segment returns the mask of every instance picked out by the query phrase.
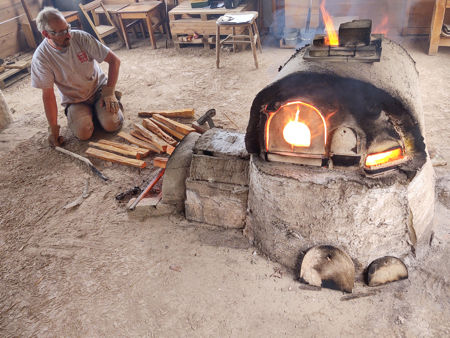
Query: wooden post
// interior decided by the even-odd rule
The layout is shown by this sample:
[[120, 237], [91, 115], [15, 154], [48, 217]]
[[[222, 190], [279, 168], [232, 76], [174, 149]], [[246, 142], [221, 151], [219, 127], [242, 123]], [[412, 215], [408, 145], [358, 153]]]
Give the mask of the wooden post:
[[5, 99], [1, 90], [0, 91], [0, 132], [4, 129], [9, 125], [12, 120], [10, 111]]

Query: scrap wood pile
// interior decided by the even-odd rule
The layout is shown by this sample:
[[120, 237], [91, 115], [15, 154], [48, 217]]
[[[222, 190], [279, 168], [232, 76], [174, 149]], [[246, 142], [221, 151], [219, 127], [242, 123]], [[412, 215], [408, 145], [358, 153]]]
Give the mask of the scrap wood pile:
[[[159, 112], [141, 112], [137, 115], [144, 118], [141, 124], [137, 123], [133, 125], [133, 130], [128, 133], [123, 131], [119, 132], [117, 135], [130, 143], [130, 145], [118, 142], [100, 139], [98, 142], [89, 142], [89, 147], [86, 151], [87, 155], [95, 158], [140, 168], [146, 167], [146, 162], [142, 160], [152, 152], [158, 154], [166, 154], [170, 155], [174, 150], [177, 144], [189, 133], [195, 131], [195, 129], [185, 124], [176, 121], [171, 118], [194, 118], [194, 109], [179, 110]], [[168, 159], [167, 157], [162, 156], [153, 158], [153, 166], [157, 167], [164, 168]]]

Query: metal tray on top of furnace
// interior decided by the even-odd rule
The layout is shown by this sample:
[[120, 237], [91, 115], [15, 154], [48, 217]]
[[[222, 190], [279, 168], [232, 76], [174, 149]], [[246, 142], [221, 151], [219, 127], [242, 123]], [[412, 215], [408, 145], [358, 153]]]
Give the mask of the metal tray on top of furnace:
[[346, 62], [365, 62], [370, 63], [375, 62], [379, 62], [381, 58], [383, 34], [371, 34], [372, 20], [353, 20], [353, 21], [341, 24], [339, 28], [339, 33], [337, 41], [333, 44], [328, 36], [324, 34], [317, 34], [314, 38], [312, 45], [306, 48], [304, 56], [304, 60], [315, 61]]

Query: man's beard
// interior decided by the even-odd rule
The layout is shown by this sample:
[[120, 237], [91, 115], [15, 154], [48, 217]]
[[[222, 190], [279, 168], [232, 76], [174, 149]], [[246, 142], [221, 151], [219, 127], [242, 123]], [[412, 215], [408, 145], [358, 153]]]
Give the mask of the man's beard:
[[56, 46], [62, 48], [68, 47], [70, 44], [70, 38], [67, 38], [60, 43], [54, 40], [53, 40]]

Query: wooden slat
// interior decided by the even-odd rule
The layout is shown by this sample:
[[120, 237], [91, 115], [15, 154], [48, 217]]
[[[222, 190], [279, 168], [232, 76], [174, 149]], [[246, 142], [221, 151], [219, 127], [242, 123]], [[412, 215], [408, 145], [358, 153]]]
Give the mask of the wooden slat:
[[174, 145], [178, 142], [175, 140], [156, 125], [155, 123], [148, 119], [144, 119], [142, 122], [143, 126], [147, 129], [154, 133], [159, 137], [165, 141], [167, 143], [171, 145]]
[[156, 167], [162, 168], [166, 168], [166, 163], [167, 165], [168, 158], [160, 157], [155, 157], [153, 160], [153, 166]]
[[159, 153], [160, 153], [159, 149], [158, 149], [152, 145], [147, 142], [142, 141], [125, 132], [122, 131], [117, 134], [117, 135], [122, 138], [133, 144], [137, 145], [142, 148], [148, 149], [154, 152]]
[[131, 166], [141, 168], [145, 168], [146, 166], [146, 162], [136, 159], [132, 159], [121, 156], [101, 150], [94, 148], [89, 148], [85, 151], [87, 155], [93, 157], [112, 162]]
[[196, 131], [191, 127], [186, 125], [175, 121], [163, 116], [159, 115], [160, 114], [156, 114], [152, 117], [156, 120], [166, 125], [170, 128], [184, 135], [186, 135], [190, 133]]
[[160, 153], [166, 152], [165, 151], [166, 148], [163, 145], [160, 150], [160, 146], [154, 143], [150, 140], [147, 138], [137, 130], [132, 130], [130, 133], [130, 135], [148, 144], [153, 146], [155, 149], [159, 149], [155, 152]]
[[142, 156], [140, 157], [145, 157], [149, 155], [150, 151], [149, 149], [140, 148], [138, 147], [125, 144], [117, 142], [102, 139], [97, 142], [99, 143], [116, 147], [122, 149], [132, 151], [136, 151]]
[[98, 148], [116, 153], [123, 155], [134, 157], [138, 159], [141, 159], [141, 154], [137, 151], [136, 150], [132, 151], [119, 148], [118, 148], [114, 146], [104, 144], [95, 142], [89, 142], [89, 146], [90, 146]]
[[192, 108], [188, 108], [186, 109], [172, 110], [168, 111], [150, 112], [139, 112], [138, 115], [140, 117], [151, 117], [155, 114], [158, 114], [167, 117], [172, 117], [189, 118], [193, 118], [195, 113], [194, 109]]
[[149, 119], [153, 122], [164, 131], [177, 139], [181, 141], [183, 139], [185, 135], [174, 130], [169, 127], [163, 123], [160, 122], [152, 117], [152, 118]]
[[153, 133], [140, 124], [136, 123], [134, 124], [135, 130], [136, 130], [150, 141], [150, 143], [154, 144], [163, 151], [165, 151], [164, 147], [168, 145], [168, 143], [163, 140]]

